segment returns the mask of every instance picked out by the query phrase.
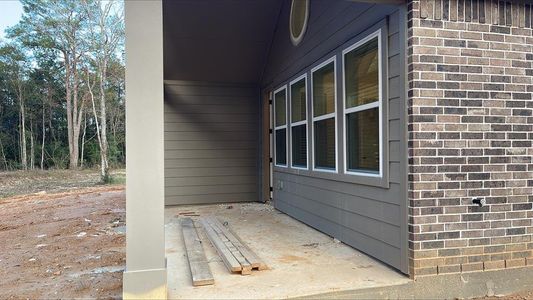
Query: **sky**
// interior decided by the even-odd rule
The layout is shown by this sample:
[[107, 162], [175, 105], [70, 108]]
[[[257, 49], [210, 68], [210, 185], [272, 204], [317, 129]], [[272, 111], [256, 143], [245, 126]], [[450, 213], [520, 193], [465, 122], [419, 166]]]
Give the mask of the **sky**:
[[3, 39], [5, 36], [5, 29], [18, 23], [22, 15], [23, 10], [22, 9], [22, 4], [17, 0], [0, 0], [0, 39]]

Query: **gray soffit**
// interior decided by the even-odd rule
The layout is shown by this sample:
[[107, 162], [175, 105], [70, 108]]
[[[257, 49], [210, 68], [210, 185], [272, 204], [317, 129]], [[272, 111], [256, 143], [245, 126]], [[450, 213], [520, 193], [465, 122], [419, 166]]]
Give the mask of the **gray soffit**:
[[192, 80], [217, 82], [258, 83], [266, 61], [277, 19], [283, 0], [184, 0], [164, 0], [163, 5], [165, 80]]
[[[271, 45], [283, 2], [292, 0], [163, 0], [164, 62], [164, 80], [180, 80], [195, 81], [257, 84], [261, 81], [264, 68], [268, 61]], [[381, 4], [402, 4], [405, 0], [346, 0], [355, 3], [362, 2]], [[316, 12], [310, 11], [311, 16]]]

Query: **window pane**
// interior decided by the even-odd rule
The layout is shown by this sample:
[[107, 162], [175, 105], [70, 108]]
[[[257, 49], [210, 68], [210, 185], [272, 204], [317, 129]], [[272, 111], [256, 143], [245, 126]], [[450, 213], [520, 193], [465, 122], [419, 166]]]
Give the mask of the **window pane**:
[[379, 171], [379, 107], [358, 112], [352, 113], [346, 115], [347, 137], [347, 154], [348, 162], [347, 169], [353, 170]]
[[281, 126], [286, 124], [286, 90], [282, 90], [278, 92], [274, 95], [275, 101], [275, 125], [277, 126]]
[[376, 38], [345, 54], [345, 84], [346, 108], [353, 107], [368, 103], [374, 102], [379, 100], [379, 71], [378, 39]]
[[275, 157], [277, 166], [278, 165], [285, 165], [287, 164], [286, 153], [286, 130], [285, 128], [283, 129], [279, 129], [275, 131], [275, 148], [276, 157]]
[[318, 70], [313, 73], [313, 107], [314, 117], [319, 116], [335, 112], [335, 89], [334, 66], [334, 62], [332, 62]]
[[300, 125], [292, 127], [291, 138], [292, 136], [292, 165], [300, 167], [307, 167], [307, 152], [306, 129], [306, 125]]
[[306, 120], [306, 90], [305, 79], [302, 79], [291, 86], [291, 122], [296, 122]]
[[333, 118], [323, 120], [314, 122], [314, 138], [315, 160], [315, 167], [320, 168], [330, 168], [334, 169], [336, 165], [335, 140], [336, 142], [335, 133], [335, 119]]

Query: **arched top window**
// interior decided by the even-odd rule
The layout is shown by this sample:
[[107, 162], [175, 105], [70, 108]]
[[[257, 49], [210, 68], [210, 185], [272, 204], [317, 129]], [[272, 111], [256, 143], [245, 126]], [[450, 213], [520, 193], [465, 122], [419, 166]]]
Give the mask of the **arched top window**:
[[290, 15], [290, 35], [293, 45], [297, 46], [302, 40], [306, 30], [309, 13], [309, 0], [292, 0]]

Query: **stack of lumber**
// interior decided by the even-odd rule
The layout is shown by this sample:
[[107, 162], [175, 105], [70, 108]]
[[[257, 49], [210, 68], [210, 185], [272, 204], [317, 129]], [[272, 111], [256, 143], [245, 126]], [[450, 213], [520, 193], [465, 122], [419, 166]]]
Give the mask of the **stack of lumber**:
[[240, 273], [243, 275], [247, 275], [251, 274], [252, 270], [264, 270], [268, 268], [255, 253], [249, 249], [235, 233], [221, 223], [216, 217], [210, 216], [201, 219], [201, 222], [206, 232], [209, 239], [230, 272]]
[[182, 233], [191, 272], [193, 286], [211, 285], [214, 284], [214, 279], [210, 269], [199, 237], [193, 222], [189, 217], [181, 219], [181, 223]]

